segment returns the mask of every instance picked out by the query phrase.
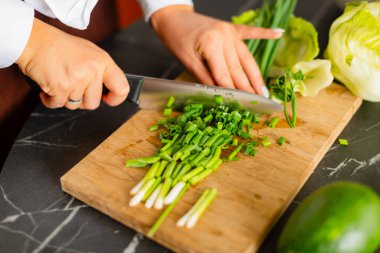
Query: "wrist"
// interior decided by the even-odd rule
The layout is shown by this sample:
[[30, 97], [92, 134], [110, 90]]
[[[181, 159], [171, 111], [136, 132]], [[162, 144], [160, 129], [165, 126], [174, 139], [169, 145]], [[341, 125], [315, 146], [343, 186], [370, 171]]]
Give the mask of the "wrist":
[[32, 29], [28, 41], [24, 49], [19, 57], [16, 61], [16, 63], [21, 69], [21, 66], [25, 66], [33, 56], [38, 49], [38, 46], [42, 43], [42, 39], [44, 35], [46, 36], [48, 32], [47, 29], [50, 26], [34, 17]]
[[194, 10], [193, 6], [185, 5], [172, 5], [163, 8], [153, 13], [150, 19], [150, 22], [154, 30], [157, 31], [161, 29], [159, 28], [166, 25], [164, 24], [168, 21], [170, 22], [174, 15], [183, 15], [185, 14], [194, 12]]

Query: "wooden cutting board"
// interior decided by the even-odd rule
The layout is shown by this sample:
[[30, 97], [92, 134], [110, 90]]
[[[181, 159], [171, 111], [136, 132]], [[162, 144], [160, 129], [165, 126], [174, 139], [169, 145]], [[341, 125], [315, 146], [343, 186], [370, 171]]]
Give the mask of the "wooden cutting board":
[[[226, 252], [230, 253], [256, 252], [261, 242], [288, 206], [343, 129], [360, 106], [362, 101], [342, 86], [334, 84], [317, 95], [317, 97], [298, 98], [298, 125], [296, 129], [289, 130], [281, 112], [277, 114], [281, 119], [276, 129], [260, 129], [253, 134], [269, 136], [274, 142], [281, 136], [287, 137], [287, 144], [281, 147], [275, 144], [268, 148], [259, 148], [256, 157], [247, 157], [241, 154], [239, 161], [224, 163], [219, 170], [197, 185], [188, 190], [152, 239], [177, 252], [218, 253]], [[131, 197], [128, 193], [143, 176], [145, 171], [138, 169], [128, 169], [123, 166], [127, 159], [153, 155], [158, 143], [155, 133], [146, 130], [162, 117], [160, 112], [141, 110], [61, 178], [62, 190], [120, 222], [142, 233], [146, 233], [162, 211], [148, 210], [142, 204], [134, 208], [127, 206]], [[218, 190], [218, 196], [193, 229], [180, 228], [176, 227], [177, 220], [187, 211], [205, 189], [215, 186]], [[181, 80], [190, 80], [185, 75]]]

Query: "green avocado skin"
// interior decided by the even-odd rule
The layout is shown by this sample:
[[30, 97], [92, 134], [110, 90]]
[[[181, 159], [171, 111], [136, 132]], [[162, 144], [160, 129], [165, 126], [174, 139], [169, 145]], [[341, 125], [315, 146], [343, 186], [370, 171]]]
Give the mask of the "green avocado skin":
[[380, 200], [378, 196], [371, 188], [357, 183], [349, 182], [337, 182], [325, 186], [319, 189], [306, 198], [296, 209], [292, 214], [286, 224], [279, 238], [277, 250], [278, 253], [373, 253], [380, 245]]

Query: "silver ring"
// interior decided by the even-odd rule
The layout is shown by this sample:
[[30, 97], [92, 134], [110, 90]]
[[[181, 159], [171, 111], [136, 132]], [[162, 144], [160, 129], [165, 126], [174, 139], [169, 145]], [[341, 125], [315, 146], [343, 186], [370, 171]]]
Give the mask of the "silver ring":
[[82, 98], [78, 99], [70, 99], [69, 97], [68, 102], [68, 103], [73, 104], [77, 104], [82, 102]]

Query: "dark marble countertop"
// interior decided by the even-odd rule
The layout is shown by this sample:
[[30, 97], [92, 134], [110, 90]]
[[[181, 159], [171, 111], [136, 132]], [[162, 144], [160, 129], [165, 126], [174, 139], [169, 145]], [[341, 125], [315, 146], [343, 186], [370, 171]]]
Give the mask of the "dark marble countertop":
[[[78, 162], [137, 111], [136, 107], [127, 103], [115, 108], [108, 107], [103, 105], [95, 111], [69, 111], [64, 109], [50, 110], [40, 105], [33, 111], [14, 144], [0, 174], [0, 252], [57, 252], [72, 253], [88, 252], [161, 253], [170, 251], [71, 197], [61, 191], [59, 179], [65, 172]], [[365, 183], [380, 193], [380, 104], [364, 102], [361, 108], [342, 133], [341, 137], [347, 138], [351, 144], [347, 147], [342, 147], [335, 142], [283, 216], [268, 235], [259, 252], [274, 252], [278, 235], [290, 213], [306, 196], [319, 187], [332, 181], [347, 180]], [[127, 73], [166, 78], [173, 78], [183, 71], [182, 67], [165, 49], [147, 25], [140, 21], [101, 44]], [[329, 24], [340, 12], [333, 1], [300, 0], [295, 13], [310, 20], [317, 26], [320, 33], [321, 47], [325, 48]], [[198, 11], [226, 20], [233, 14], [257, 5], [255, 0], [209, 0], [205, 1], [195, 1]]]

